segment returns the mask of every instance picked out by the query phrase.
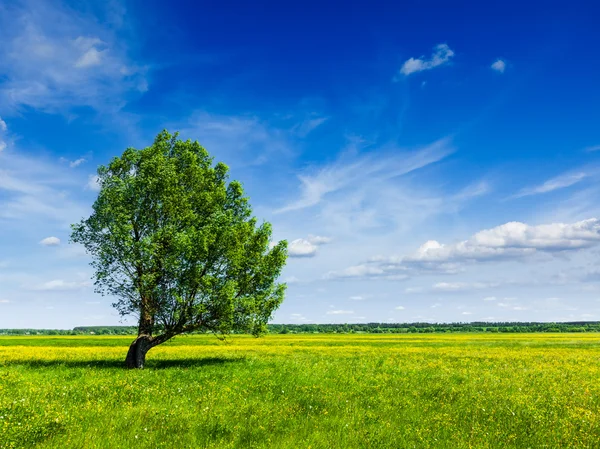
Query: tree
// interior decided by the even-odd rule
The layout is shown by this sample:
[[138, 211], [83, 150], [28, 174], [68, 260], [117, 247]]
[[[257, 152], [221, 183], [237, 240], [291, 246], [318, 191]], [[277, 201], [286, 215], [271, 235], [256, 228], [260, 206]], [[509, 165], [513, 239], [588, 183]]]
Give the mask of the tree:
[[266, 324], [283, 299], [286, 285], [276, 282], [287, 258], [287, 241], [271, 245], [271, 225], [266, 222], [258, 225], [240, 183], [236, 181], [228, 182], [228, 167], [222, 163], [214, 164], [206, 150], [196, 142], [181, 140], [163, 130], [150, 147], [141, 150], [129, 148], [119, 157], [113, 158], [108, 165], [98, 167], [98, 181], [100, 188], [91, 216], [72, 226], [71, 240], [84, 246], [93, 259], [96, 292], [115, 296], [118, 300], [113, 304], [122, 316], [133, 315], [138, 318], [138, 335], [129, 348], [125, 363], [128, 368], [143, 368], [147, 351], [179, 334], [196, 331], [210, 331], [222, 335], [235, 330], [249, 332], [258, 336], [266, 330]]

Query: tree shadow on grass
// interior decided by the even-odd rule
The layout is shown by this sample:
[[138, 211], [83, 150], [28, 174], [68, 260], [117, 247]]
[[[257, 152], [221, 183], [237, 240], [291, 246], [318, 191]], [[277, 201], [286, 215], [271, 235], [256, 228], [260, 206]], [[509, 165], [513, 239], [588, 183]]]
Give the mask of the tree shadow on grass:
[[[26, 366], [30, 368], [57, 368], [61, 367], [72, 368], [111, 369], [125, 369], [125, 364], [124, 360], [25, 360], [16, 360], [14, 361], [6, 361], [0, 364], [0, 368], [4, 366]], [[163, 369], [175, 369], [180, 368], [184, 369], [243, 362], [245, 357], [232, 358], [210, 357], [208, 358], [192, 358], [170, 359], [151, 359], [147, 360], [144, 369], [158, 370]]]

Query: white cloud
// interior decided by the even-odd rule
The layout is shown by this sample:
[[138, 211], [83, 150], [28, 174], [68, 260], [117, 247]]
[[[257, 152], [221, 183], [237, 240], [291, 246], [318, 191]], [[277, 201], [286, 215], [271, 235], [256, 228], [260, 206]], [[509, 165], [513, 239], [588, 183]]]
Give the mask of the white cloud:
[[325, 279], [363, 278], [374, 279], [380, 278], [391, 280], [402, 280], [408, 278], [408, 275], [393, 273], [379, 267], [368, 264], [362, 264], [360, 265], [352, 266], [340, 271], [331, 271], [324, 276]]
[[291, 257], [311, 257], [315, 256], [318, 248], [318, 246], [312, 243], [305, 239], [296, 239], [291, 241], [288, 248], [288, 255]]
[[397, 310], [405, 310], [405, 307], [403, 306], [398, 306], [394, 308]]
[[383, 150], [376, 155], [372, 154], [357, 157], [345, 155], [337, 161], [312, 173], [308, 173], [298, 176], [301, 183], [301, 198], [276, 211], [280, 213], [302, 209], [316, 205], [321, 202], [326, 195], [351, 187], [355, 187], [374, 177], [380, 182], [384, 180], [402, 176], [439, 161], [449, 155], [453, 150], [449, 139], [441, 139], [419, 150], [412, 152], [399, 151], [396, 147], [393, 152]]
[[75, 168], [87, 161], [86, 160], [85, 158], [80, 158], [78, 159], [70, 162], [69, 165], [70, 168]]
[[550, 179], [540, 185], [523, 189], [518, 193], [511, 198], [517, 198], [539, 194], [547, 193], [556, 190], [572, 186], [595, 174], [597, 170], [591, 171], [582, 171], [565, 173]]
[[463, 314], [461, 315], [472, 315], [472, 312], [467, 311], [465, 311], [461, 313]]
[[497, 59], [493, 64], [492, 62], [491, 68], [495, 71], [496, 71], [503, 74], [506, 68], [506, 62], [501, 59]]
[[366, 298], [366, 297], [358, 295], [354, 295], [356, 296], [350, 296], [349, 298], [350, 300], [354, 300], [358, 301], [365, 300]]
[[295, 276], [290, 276], [283, 279], [283, 281], [287, 284], [295, 284], [300, 282], [300, 279]]
[[295, 124], [291, 131], [301, 137], [305, 137], [306, 136], [315, 129], [327, 121], [329, 117], [318, 117], [314, 118], [308, 119], [296, 125]]
[[[380, 256], [372, 258], [365, 263], [349, 267], [343, 270], [328, 273], [325, 277], [330, 279], [341, 278], [374, 278], [398, 280], [418, 275], [435, 273], [454, 274], [464, 271], [463, 265], [467, 263], [503, 261], [508, 260], [521, 260], [539, 253], [553, 254], [593, 247], [600, 244], [600, 220], [592, 218], [571, 224], [557, 223], [533, 226], [518, 222], [510, 222], [491, 229], [480, 231], [468, 239], [454, 244], [445, 245], [434, 240], [427, 241], [413, 253], [404, 257], [394, 256], [386, 257]], [[486, 288], [494, 285], [481, 283], [467, 284], [442, 282], [434, 285], [434, 290], [454, 291], [466, 288]]]
[[600, 151], [600, 145], [593, 145], [595, 146], [591, 146], [584, 148], [583, 152], [591, 152]]
[[311, 244], [317, 245], [321, 245], [326, 244], [331, 242], [333, 240], [329, 237], [312, 235], [309, 235], [307, 239]]
[[0, 299], [0, 303], [10, 303], [10, 301], [6, 299]]
[[348, 315], [353, 314], [356, 312], [349, 310], [329, 310], [328, 312], [327, 310], [327, 315]]
[[500, 283], [488, 283], [476, 282], [472, 283], [464, 282], [440, 282], [433, 285], [432, 288], [435, 291], [453, 292], [475, 290], [479, 289], [483, 289], [493, 287], [497, 287]]
[[447, 63], [454, 55], [454, 53], [447, 44], [440, 44], [434, 47], [434, 51], [429, 59], [425, 59], [424, 55], [419, 58], [411, 58], [404, 62], [404, 63], [400, 70], [403, 75], [407, 76], [413, 73], [431, 69]]
[[77, 68], [84, 68], [101, 64], [101, 56], [103, 52], [99, 51], [95, 48], [90, 48], [76, 61], [75, 66]]
[[96, 175], [89, 175], [88, 177], [88, 181], [86, 185], [86, 189], [98, 192], [101, 188], [99, 181], [99, 177]]
[[472, 260], [494, 260], [506, 258], [518, 259], [535, 253], [539, 251], [548, 252], [556, 252], [590, 247], [600, 243], [600, 220], [594, 218], [570, 224], [558, 223], [534, 226], [519, 222], [510, 222], [491, 229], [480, 231], [467, 240], [451, 245], [444, 245], [436, 241], [428, 241], [423, 245], [412, 255], [404, 258], [404, 262], [442, 262]]
[[195, 111], [185, 123], [167, 123], [168, 128], [179, 129], [182, 137], [197, 140], [214, 155], [220, 159], [232, 162], [232, 169], [238, 167], [259, 167], [268, 163], [272, 164], [276, 160], [285, 160], [295, 154], [292, 136], [293, 132], [288, 128], [274, 126], [272, 122], [266, 121], [254, 116], [228, 116], [209, 113], [205, 111]]
[[409, 294], [415, 293], [419, 293], [423, 291], [423, 288], [421, 287], [407, 287], [409, 288], [405, 288], [404, 293]]
[[[7, 131], [7, 126], [6, 122], [1, 119], [3, 118], [0, 118], [0, 133], [3, 133]], [[0, 138], [0, 152], [2, 152], [7, 146], [6, 142], [2, 141], [4, 140]]]
[[497, 298], [493, 296], [488, 296], [490, 297], [485, 297], [484, 296], [483, 301], [496, 301], [497, 299]]
[[288, 255], [291, 257], [312, 257], [316, 255], [318, 248], [322, 245], [330, 242], [332, 240], [328, 237], [308, 235], [310, 236], [306, 239], [301, 238], [293, 240], [289, 245], [288, 250]]
[[41, 245], [46, 246], [56, 246], [60, 245], [60, 239], [52, 236], [53, 237], [49, 237], [45, 238], [39, 242]]
[[68, 282], [61, 279], [55, 279], [57, 280], [52, 280], [33, 287], [33, 290], [44, 291], [65, 291], [78, 290], [87, 287], [91, 285], [91, 281], [75, 282]]
[[39, 157], [28, 157], [22, 152], [15, 152], [9, 155], [0, 154], [0, 194], [3, 198], [2, 205], [0, 209], [0, 218], [22, 221], [24, 227], [34, 226], [42, 219], [49, 219], [65, 223], [70, 223], [86, 214], [87, 207], [74, 200], [71, 189], [76, 187], [79, 181], [57, 164], [50, 163]]
[[12, 8], [0, 8], [0, 76], [3, 80], [0, 90], [0, 109], [14, 113], [26, 106], [47, 112], [58, 112], [67, 113], [77, 106], [87, 106], [105, 112], [113, 112], [122, 109], [129, 99], [136, 97], [147, 83], [145, 76], [146, 69], [133, 62], [128, 53], [126, 34], [116, 22], [108, 20], [104, 9], [110, 9], [110, 5], [101, 6], [102, 21], [89, 12], [78, 11], [56, 2], [33, 2], [23, 0], [14, 2]]

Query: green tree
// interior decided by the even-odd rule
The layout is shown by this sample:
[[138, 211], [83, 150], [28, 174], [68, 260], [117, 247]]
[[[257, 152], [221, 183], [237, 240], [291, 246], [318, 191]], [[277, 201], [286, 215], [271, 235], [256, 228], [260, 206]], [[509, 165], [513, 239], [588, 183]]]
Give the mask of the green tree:
[[138, 318], [138, 335], [129, 348], [125, 363], [128, 368], [143, 368], [147, 351], [181, 333], [196, 331], [211, 331], [221, 335], [235, 331], [250, 332], [257, 336], [265, 331], [267, 322], [284, 298], [285, 284], [276, 282], [287, 259], [287, 242], [283, 240], [271, 247], [271, 226], [267, 222], [258, 225], [240, 183], [236, 181], [228, 182], [228, 167], [222, 163], [213, 164], [213, 160], [205, 149], [196, 142], [181, 140], [163, 130], [150, 147], [141, 150], [129, 148], [119, 157], [113, 158], [108, 165], [98, 167], [98, 181], [100, 188], [91, 216], [72, 226], [71, 241], [82, 244], [93, 258], [96, 292], [117, 297], [114, 305], [122, 316], [132, 315]]

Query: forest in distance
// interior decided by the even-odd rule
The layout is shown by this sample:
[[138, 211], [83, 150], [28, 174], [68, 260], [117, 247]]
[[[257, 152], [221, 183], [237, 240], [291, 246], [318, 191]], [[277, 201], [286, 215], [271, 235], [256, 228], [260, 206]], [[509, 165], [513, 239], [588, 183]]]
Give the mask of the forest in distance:
[[[273, 334], [332, 333], [366, 333], [370, 334], [391, 333], [449, 333], [453, 332], [466, 333], [500, 333], [571, 332], [600, 332], [600, 321], [577, 321], [575, 322], [486, 322], [456, 323], [427, 323], [423, 322], [407, 323], [369, 323], [347, 324], [268, 324], [268, 333]], [[137, 331], [137, 326], [79, 326], [72, 329], [0, 329], [0, 335], [135, 335]]]

